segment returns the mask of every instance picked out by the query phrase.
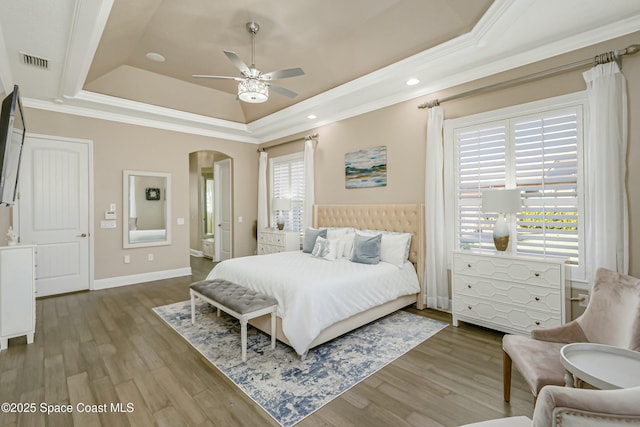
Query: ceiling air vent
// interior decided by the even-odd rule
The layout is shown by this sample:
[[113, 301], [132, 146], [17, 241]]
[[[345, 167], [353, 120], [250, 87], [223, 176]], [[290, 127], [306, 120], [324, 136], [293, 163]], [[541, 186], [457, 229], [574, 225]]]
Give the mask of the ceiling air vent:
[[22, 52], [21, 51], [22, 61], [24, 64], [33, 66], [39, 68], [44, 69], [48, 69], [49, 61], [48, 59], [43, 58], [32, 55]]

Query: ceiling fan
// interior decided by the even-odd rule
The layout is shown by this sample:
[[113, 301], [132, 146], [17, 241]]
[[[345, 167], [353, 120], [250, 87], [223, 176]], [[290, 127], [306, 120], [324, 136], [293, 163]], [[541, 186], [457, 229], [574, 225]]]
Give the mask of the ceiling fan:
[[258, 32], [260, 28], [256, 22], [248, 22], [246, 25], [247, 30], [251, 35], [251, 58], [252, 62], [250, 67], [245, 64], [236, 53], [229, 51], [224, 51], [225, 54], [241, 73], [243, 77], [220, 76], [195, 74], [193, 77], [198, 78], [208, 78], [238, 81], [238, 98], [242, 101], [252, 103], [260, 103], [268, 100], [269, 92], [269, 88], [275, 92], [288, 97], [293, 98], [297, 96], [297, 93], [283, 87], [271, 83], [272, 80], [276, 80], [304, 75], [304, 71], [300, 68], [293, 68], [264, 73], [255, 66], [255, 36]]

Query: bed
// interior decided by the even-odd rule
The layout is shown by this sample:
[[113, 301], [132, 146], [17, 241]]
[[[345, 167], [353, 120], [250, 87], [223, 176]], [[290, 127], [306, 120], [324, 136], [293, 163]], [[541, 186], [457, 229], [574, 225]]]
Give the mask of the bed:
[[[236, 258], [219, 263], [208, 275], [208, 279], [222, 278], [273, 296], [279, 301], [277, 336], [279, 340], [293, 347], [298, 354], [304, 357], [308, 350], [345, 333], [411, 304], [415, 304], [419, 309], [423, 309], [424, 223], [424, 204], [395, 204], [391, 205], [315, 205], [313, 215], [313, 227], [321, 228], [351, 227], [362, 230], [382, 230], [412, 234], [411, 245], [408, 254], [408, 261], [397, 266], [383, 262], [374, 266], [355, 263], [347, 260], [326, 261], [302, 252], [292, 252]], [[270, 331], [270, 320], [265, 317], [251, 320], [252, 325], [266, 332]], [[304, 273], [308, 274], [308, 279], [300, 281]]]

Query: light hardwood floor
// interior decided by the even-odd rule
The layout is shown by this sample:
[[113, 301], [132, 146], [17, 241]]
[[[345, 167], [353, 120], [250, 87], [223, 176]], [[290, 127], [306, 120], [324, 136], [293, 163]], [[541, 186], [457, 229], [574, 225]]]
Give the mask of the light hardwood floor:
[[[37, 426], [178, 426], [182, 425], [199, 426], [278, 426], [276, 422], [153, 313], [150, 308], [188, 299], [188, 285], [193, 281], [202, 279], [213, 265], [209, 259], [192, 258], [193, 276], [152, 282], [100, 291], [85, 292], [38, 300], [35, 342], [27, 346], [24, 337], [9, 340], [9, 349], [0, 353], [0, 402], [35, 403], [35, 413], [0, 413], [0, 425]], [[514, 370], [511, 404], [502, 401], [500, 333], [464, 324], [458, 328], [450, 326], [351, 389], [301, 422], [299, 426], [457, 426], [465, 423], [512, 415], [533, 415], [532, 397], [520, 375]], [[76, 410], [77, 403], [93, 405], [100, 411], [105, 403], [109, 412], [111, 401], [125, 404], [121, 413], [81, 413]], [[409, 310], [419, 314], [450, 322], [450, 315], [432, 310]], [[73, 407], [72, 413], [41, 414], [46, 405], [58, 405], [57, 412], [70, 403]]]

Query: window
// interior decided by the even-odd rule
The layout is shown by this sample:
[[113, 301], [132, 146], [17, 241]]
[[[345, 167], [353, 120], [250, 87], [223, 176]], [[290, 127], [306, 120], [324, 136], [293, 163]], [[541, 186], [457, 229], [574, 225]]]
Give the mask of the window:
[[[271, 201], [274, 198], [287, 198], [291, 200], [291, 210], [283, 213], [285, 221], [284, 230], [300, 232], [304, 231], [303, 215], [305, 190], [304, 175], [304, 163], [303, 152], [290, 155], [276, 157], [270, 160], [271, 187]], [[277, 212], [271, 211], [272, 224], [275, 224]]]
[[563, 101], [560, 107], [551, 100], [450, 121], [445, 123], [446, 143], [450, 145], [448, 170], [452, 171], [454, 186], [451, 193], [455, 223], [453, 230], [454, 248], [485, 250], [494, 250], [492, 234], [496, 214], [482, 213], [481, 208], [482, 190], [516, 187], [522, 191], [523, 205], [522, 212], [511, 216], [511, 235], [518, 238], [510, 244], [520, 254], [559, 256], [568, 258], [568, 263], [574, 267], [573, 279], [585, 276], [582, 255], [583, 228], [582, 149], [582, 99], [574, 95], [562, 98], [577, 99], [571, 102]]

